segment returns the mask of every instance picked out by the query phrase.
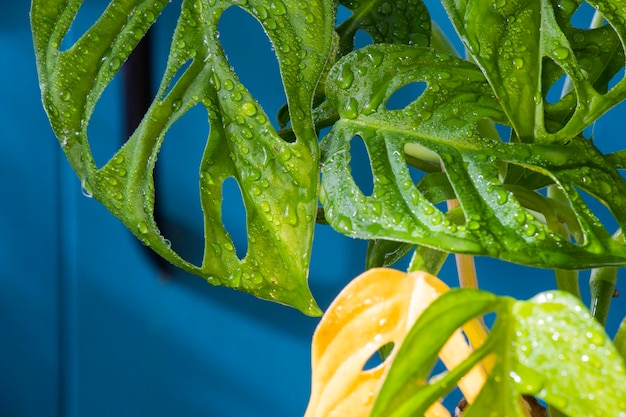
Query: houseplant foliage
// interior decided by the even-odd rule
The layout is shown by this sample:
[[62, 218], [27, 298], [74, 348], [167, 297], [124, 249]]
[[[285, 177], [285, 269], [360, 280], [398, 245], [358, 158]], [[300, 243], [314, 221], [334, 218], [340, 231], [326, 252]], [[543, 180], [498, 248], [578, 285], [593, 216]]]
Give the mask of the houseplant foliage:
[[[170, 262], [211, 282], [292, 306], [309, 315], [321, 314], [306, 285], [314, 225], [322, 219], [342, 234], [369, 240], [368, 267], [390, 265], [414, 249], [411, 268], [436, 273], [448, 253], [489, 256], [530, 266], [556, 269], [558, 286], [576, 294], [576, 270], [593, 268], [592, 310], [599, 323], [605, 320], [618, 268], [626, 264], [626, 246], [621, 231], [626, 223], [626, 184], [619, 172], [626, 164], [626, 150], [605, 154], [582, 132], [626, 97], [626, 83], [623, 79], [626, 6], [619, 1], [595, 1], [596, 17], [590, 29], [573, 25], [572, 16], [585, 4], [579, 0], [441, 0], [467, 51], [467, 60], [456, 55], [431, 19], [422, 0], [339, 1], [352, 15], [337, 24], [337, 2], [330, 0], [182, 0], [166, 69], [155, 97], [141, 124], [109, 161], [97, 167], [86, 130], [99, 97], [168, 2], [164, 0], [112, 0], [100, 18], [69, 47], [62, 46], [83, 0], [32, 0], [31, 18], [43, 103], [62, 148], [86, 190], [118, 217], [141, 241]], [[600, 334], [597, 344], [612, 346], [574, 297], [551, 292], [525, 302], [464, 290], [440, 297], [423, 315], [448, 317], [445, 325], [431, 326], [419, 319], [399, 352], [374, 409], [372, 415], [389, 415], [387, 407], [402, 411], [399, 401], [412, 403], [407, 412], [421, 412], [447, 389], [440, 384], [428, 385], [432, 391], [405, 391], [406, 377], [424, 378], [441, 345], [419, 353], [413, 334], [444, 340], [462, 324], [490, 311], [499, 315], [489, 338], [465, 362], [474, 367], [488, 353], [507, 360], [496, 362], [484, 387], [495, 396], [508, 393], [495, 407], [501, 415], [525, 415], [506, 401], [521, 394], [538, 395], [568, 415], [593, 414], [588, 396], [564, 405], [556, 398], [570, 380], [545, 388], [531, 382], [555, 360], [544, 352], [569, 349], [535, 328], [536, 318], [559, 310], [564, 334]], [[154, 217], [154, 168], [166, 132], [171, 125], [194, 106], [204, 106], [211, 129], [199, 168], [198, 185], [204, 218], [205, 253], [199, 266], [182, 258], [161, 234]], [[278, 115], [279, 129], [237, 77], [221, 48], [217, 26], [223, 11], [236, 5], [259, 20], [275, 48], [288, 104]], [[222, 222], [222, 185], [233, 177], [241, 189], [246, 212], [248, 251], [240, 258]], [[351, 145], [356, 139], [365, 142], [373, 179], [372, 193], [363, 191], [350, 172]], [[532, 347], [536, 355], [529, 362], [536, 372], [517, 373], [521, 358], [511, 329], [536, 336], [544, 345]], [[409, 84], [420, 84], [424, 91], [402, 109], [388, 105], [390, 97]], [[611, 349], [611, 359], [580, 353], [612, 368], [617, 382], [624, 379], [623, 360]], [[618, 228], [610, 231], [592, 208], [599, 204], [607, 206]], [[373, 44], [354, 51], [356, 32], [368, 32]], [[441, 380], [455, 384], [465, 368], [460, 365]], [[468, 415], [481, 415], [486, 397], [480, 394]], [[617, 351], [626, 352], [626, 329], [616, 336]], [[514, 372], [519, 384], [496, 384], [495, 377], [508, 378]], [[594, 390], [604, 375], [585, 375]], [[563, 91], [555, 100], [552, 89], [565, 78]], [[568, 370], [577, 375], [594, 370], [580, 366]], [[510, 134], [502, 137], [495, 125], [510, 127]], [[404, 356], [424, 366], [413, 370]], [[618, 404], [623, 391], [610, 392]], [[323, 127], [331, 127], [329, 134], [319, 135]], [[459, 202], [443, 208], [442, 202]]]

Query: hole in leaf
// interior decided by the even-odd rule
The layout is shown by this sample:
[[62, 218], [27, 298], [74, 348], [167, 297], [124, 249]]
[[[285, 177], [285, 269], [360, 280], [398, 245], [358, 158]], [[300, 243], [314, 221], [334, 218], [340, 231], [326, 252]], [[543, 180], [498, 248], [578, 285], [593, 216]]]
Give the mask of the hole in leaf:
[[[626, 68], [622, 68], [616, 72], [610, 80], [608, 84], [608, 92], [612, 89], [625, 78], [625, 74]], [[623, 57], [624, 55], [622, 51], [618, 52], [620, 53], [622, 57], [622, 61], [623, 61]]]
[[495, 123], [495, 128], [503, 142], [509, 142], [511, 137], [512, 130], [510, 126], [504, 125], [499, 123]]
[[567, 74], [564, 74], [558, 78], [550, 87], [545, 97], [546, 101], [550, 104], [554, 104], [560, 101], [566, 91], [564, 91], [568, 78]]
[[370, 34], [364, 30], [360, 29], [356, 31], [354, 39], [355, 50], [361, 48], [365, 47], [365, 46], [373, 44], [373, 40]]
[[381, 347], [377, 351], [373, 353], [363, 366], [363, 371], [367, 371], [374, 370], [385, 362], [385, 360], [391, 353], [394, 348], [394, 344], [395, 343], [391, 342], [386, 344]]
[[589, 29], [594, 15], [596, 10], [595, 8], [585, 1], [582, 1], [580, 5], [573, 14], [570, 20], [573, 27], [581, 29]]
[[423, 171], [411, 165], [407, 164], [408, 171], [412, 181], [414, 185], [415, 184], [419, 183], [424, 176], [425, 174]]
[[351, 10], [341, 4], [339, 4], [337, 8], [336, 23], [337, 26], [349, 19], [353, 14]]
[[181, 77], [186, 71], [192, 63], [193, 61], [191, 58], [182, 64], [178, 69], [170, 81], [162, 97], [160, 97], [161, 100], [165, 99], [169, 94]]
[[127, 139], [123, 132], [123, 123], [126, 116], [121, 105], [123, 98], [123, 86], [122, 73], [127, 65], [127, 61], [106, 87], [96, 104], [87, 127], [87, 136], [94, 161], [97, 167], [104, 165], [119, 149], [124, 144]]
[[199, 194], [199, 170], [204, 149], [209, 132], [209, 128], [206, 110], [202, 105], [196, 105], [185, 113], [174, 123], [166, 134], [161, 147], [155, 170], [155, 211], [159, 228], [164, 236], [171, 242], [172, 248], [186, 260], [196, 265], [201, 265], [204, 245], [203, 230], [204, 223]]
[[237, 181], [232, 177], [228, 177], [222, 185], [222, 195], [223, 199], [222, 203], [221, 218], [224, 228], [230, 236], [234, 246], [236, 254], [240, 260], [246, 257], [248, 246], [246, 216], [246, 211], [240, 187]]
[[[576, 190], [579, 194], [582, 200], [593, 214], [598, 218], [607, 231], [611, 234], [617, 230], [619, 226], [615, 217], [608, 207], [604, 204], [596, 197], [590, 193], [577, 187]], [[611, 187], [607, 182], [605, 187]], [[589, 186], [594, 186], [593, 181]]]
[[369, 154], [366, 146], [362, 138], [358, 136], [354, 136], [350, 143], [350, 154], [349, 169], [356, 184], [365, 196], [371, 196], [373, 192], [373, 175], [371, 167]]
[[[275, 116], [286, 101], [277, 58], [272, 44], [260, 23], [251, 15], [239, 7], [230, 7], [222, 15], [219, 22], [220, 41], [229, 61], [240, 81], [259, 103], [272, 121], [273, 125], [277, 130], [278, 126]], [[245, 27], [245, 36], [242, 36], [242, 27]]]
[[72, 47], [72, 46], [99, 18], [105, 11], [109, 4], [109, 2], [103, 1], [85, 1], [80, 4], [78, 10], [68, 32], [64, 37], [60, 45], [60, 50], [64, 51]]
[[387, 110], [401, 110], [419, 98], [424, 92], [427, 86], [427, 82], [412, 82], [401, 87], [390, 96], [386, 103]]

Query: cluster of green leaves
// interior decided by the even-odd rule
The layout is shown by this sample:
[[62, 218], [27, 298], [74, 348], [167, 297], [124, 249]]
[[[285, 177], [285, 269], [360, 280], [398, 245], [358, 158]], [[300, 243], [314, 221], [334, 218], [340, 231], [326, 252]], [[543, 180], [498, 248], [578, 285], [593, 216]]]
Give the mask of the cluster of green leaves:
[[[581, 190], [607, 206], [621, 229], [626, 223], [626, 184], [618, 171], [625, 165], [623, 152], [605, 155], [580, 133], [626, 96], [626, 80], [612, 81], [623, 68], [626, 10], [613, 1], [601, 0], [594, 5], [607, 23], [592, 29], [579, 29], [570, 23], [582, 0], [442, 1], [471, 58], [465, 61], [444, 50], [422, 0], [340, 1], [353, 15], [335, 28], [337, 5], [331, 0], [183, 0], [172, 40], [168, 63], [158, 93], [137, 130], [104, 166], [97, 167], [90, 150], [86, 127], [102, 92], [168, 2], [163, 0], [112, 0], [97, 22], [66, 50], [61, 47], [83, 0], [33, 0], [31, 16], [43, 101], [60, 144], [85, 187], [146, 244], [172, 263], [213, 283], [246, 291], [259, 297], [291, 305], [310, 315], [320, 313], [306, 284], [318, 199], [323, 203], [325, 219], [338, 231], [354, 237], [398, 242], [377, 247], [376, 259], [418, 245], [449, 252], [487, 255], [532, 266], [573, 269], [626, 264], [626, 246], [609, 232], [582, 197]], [[154, 200], [153, 170], [166, 130], [197, 103], [205, 106], [211, 128], [199, 171], [199, 187], [204, 218], [205, 249], [201, 266], [180, 258], [161, 234], [153, 216]], [[275, 47], [287, 99], [287, 109], [279, 114], [284, 129], [277, 133], [263, 109], [239, 81], [222, 50], [216, 29], [221, 15], [230, 6], [238, 6], [259, 20]], [[222, 183], [231, 176], [240, 186], [246, 211], [249, 250], [241, 260], [221, 220]], [[373, 192], [365, 196], [350, 173], [350, 144], [357, 137], [366, 144], [373, 176]], [[389, 109], [386, 102], [400, 88], [414, 82], [424, 83], [425, 91], [403, 109]], [[565, 75], [571, 88], [555, 103], [546, 96], [554, 83]], [[367, 31], [375, 44], [353, 52], [356, 31]], [[511, 137], [500, 139], [492, 123], [511, 127]], [[445, 212], [438, 203], [455, 198], [461, 205]], [[319, 128], [332, 125], [330, 132], [318, 147]], [[551, 186], [561, 198], [547, 197], [538, 191]], [[412, 171], [422, 172], [418, 181]]]
[[[604, 155], [582, 132], [626, 96], [626, 83], [623, 79], [626, 8], [618, 1], [598, 0], [593, 4], [605, 23], [586, 30], [574, 26], [571, 19], [583, 0], [445, 0], [441, 1], [466, 48], [470, 59], [460, 59], [445, 43], [421, 0], [339, 0], [352, 16], [336, 26], [337, 4], [334, 0], [183, 0], [172, 40], [167, 67], [154, 100], [138, 128], [105, 165], [96, 166], [86, 129], [101, 94], [169, 1], [163, 0], [112, 0], [100, 18], [68, 48], [61, 47], [84, 0], [32, 0], [31, 18], [43, 103], [65, 154], [86, 189], [145, 243], [170, 262], [209, 281], [292, 306], [312, 316], [320, 313], [306, 283], [318, 202], [322, 202], [324, 220], [342, 234], [371, 240], [368, 266], [389, 265], [418, 245], [418, 258], [413, 265], [436, 271], [446, 252], [486, 255], [537, 267], [576, 269], [626, 265], [626, 245], [620, 233], [608, 230], [589, 205], [590, 198], [608, 207], [620, 231], [626, 224], [626, 183], [618, 171], [626, 166], [626, 150]], [[489, 354], [497, 357], [489, 381], [467, 415], [482, 415], [496, 408], [501, 415], [521, 415], [518, 394], [537, 395], [570, 415], [590, 415], [590, 410], [601, 410], [600, 415], [624, 415], [624, 393], [613, 388], [625, 386], [626, 375], [609, 340], [583, 313], [578, 301], [552, 292], [530, 302], [517, 302], [483, 293], [459, 291], [443, 296], [413, 328], [376, 403], [374, 415], [414, 415], [448, 390], [468, 369]], [[206, 108], [210, 131], [197, 177], [204, 219], [205, 248], [201, 265], [182, 259], [161, 234], [154, 218], [154, 166], [168, 127], [197, 104]], [[223, 11], [237, 5], [259, 21], [275, 47], [288, 104], [278, 115], [281, 131], [274, 128], [267, 114], [236, 76], [223, 52], [216, 29]], [[492, 311], [499, 316], [487, 342], [460, 367], [433, 384], [405, 384], [408, 378], [424, 379], [437, 353], [451, 331], [473, 317]], [[248, 235], [248, 252], [240, 259], [222, 222], [222, 185], [233, 177], [242, 191]], [[353, 140], [365, 142], [373, 179], [372, 193], [364, 193], [349, 169]], [[404, 86], [420, 82], [425, 90], [401, 110], [388, 105], [390, 98]], [[355, 51], [354, 40], [358, 30], [368, 32], [374, 44]], [[548, 97], [553, 86], [564, 77], [568, 78], [560, 98]], [[555, 334], [563, 335], [559, 346], [576, 347], [554, 364], [566, 352], [552, 343]], [[510, 127], [510, 137], [501, 138], [493, 124]], [[558, 327], [538, 325], [545, 317], [559, 318]], [[456, 199], [460, 205], [445, 210], [440, 203]], [[330, 125], [332, 130], [319, 142], [319, 130]], [[617, 401], [594, 401], [593, 395], [611, 397]], [[616, 344], [624, 350], [624, 331]]]
[[[544, 292], [527, 301], [519, 301], [475, 290], [457, 289], [442, 295], [422, 314], [407, 336], [401, 347], [375, 403], [371, 416], [397, 417], [423, 415], [433, 402], [446, 396], [474, 366], [488, 365], [488, 377], [476, 399], [463, 413], [464, 417], [485, 416], [528, 417], [521, 401], [521, 395], [535, 396], [567, 416], [626, 416], [626, 369], [623, 361], [598, 322], [592, 319], [580, 300], [569, 294], [561, 292]], [[472, 319], [488, 313], [496, 313], [496, 318], [487, 340], [465, 360], [455, 368], [437, 378], [429, 379], [429, 373], [436, 363], [437, 355], [452, 333]]]

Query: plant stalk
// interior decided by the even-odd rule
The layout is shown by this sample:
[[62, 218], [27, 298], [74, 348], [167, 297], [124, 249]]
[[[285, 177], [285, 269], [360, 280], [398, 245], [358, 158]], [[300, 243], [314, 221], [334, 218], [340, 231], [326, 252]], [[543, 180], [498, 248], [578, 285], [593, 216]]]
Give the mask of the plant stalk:
[[601, 325], [605, 326], [609, 310], [614, 294], [616, 286], [618, 269], [614, 267], [604, 267], [602, 268], [596, 268], [591, 271], [590, 281], [591, 301], [590, 309], [592, 314]]
[[[581, 300], [581, 295], [579, 283], [579, 275], [577, 270], [570, 270], [554, 269], [557, 288], [560, 290], [568, 292]], [[547, 196], [553, 199], [564, 203], [568, 203], [567, 196], [554, 184], [547, 187]], [[567, 238], [569, 238], [569, 234], [565, 228], [559, 223], [549, 225], [554, 231]]]

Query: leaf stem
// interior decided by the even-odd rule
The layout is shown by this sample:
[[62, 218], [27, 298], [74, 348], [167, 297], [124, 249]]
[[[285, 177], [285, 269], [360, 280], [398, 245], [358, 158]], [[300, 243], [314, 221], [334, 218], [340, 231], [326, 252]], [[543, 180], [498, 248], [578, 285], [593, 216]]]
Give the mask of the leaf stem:
[[615, 290], [617, 279], [618, 268], [612, 267], [604, 267], [602, 268], [596, 268], [591, 271], [590, 281], [589, 282], [591, 294], [591, 302], [590, 309], [592, 314], [601, 325], [605, 326], [609, 310]]
[[[572, 270], [554, 269], [557, 287], [560, 290], [568, 292], [581, 299], [581, 295], [579, 283], [579, 275], [577, 270]], [[562, 202], [567, 203], [567, 197], [563, 192], [556, 184], [554, 184], [547, 187], [547, 194], [549, 198]], [[569, 233], [560, 223], [548, 225], [551, 229], [565, 237], [569, 237]]]

